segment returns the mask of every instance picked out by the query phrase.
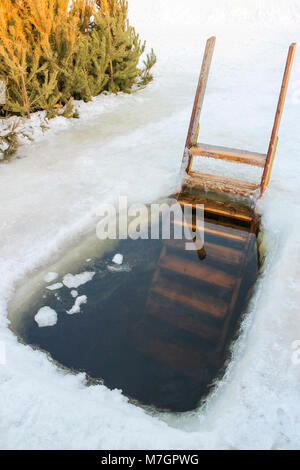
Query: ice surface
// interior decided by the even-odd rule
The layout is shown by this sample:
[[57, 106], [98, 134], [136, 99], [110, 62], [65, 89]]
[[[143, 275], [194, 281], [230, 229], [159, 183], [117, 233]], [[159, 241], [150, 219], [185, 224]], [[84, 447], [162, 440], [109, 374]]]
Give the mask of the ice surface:
[[[299, 192], [300, 180], [299, 87], [300, 57], [298, 48], [280, 131], [279, 142], [270, 185], [259, 206], [265, 235], [264, 242], [268, 249], [263, 274], [258, 283], [226, 376], [217, 383], [205, 406], [185, 415], [151, 415], [130, 403], [118, 390], [112, 391], [103, 386], [85, 387], [84, 374], [73, 375], [63, 372], [42, 353], [20, 343], [8, 327], [7, 304], [13, 296], [16, 284], [25, 282], [29, 272], [43, 266], [69, 248], [89, 230], [93, 230], [97, 221], [96, 209], [101, 202], [116, 203], [118, 195], [128, 195], [129, 202], [148, 202], [177, 191], [178, 173], [206, 38], [216, 34], [217, 42], [201, 119], [200, 141], [205, 143], [265, 152], [271, 131], [288, 45], [300, 39], [300, 6], [298, 0], [190, 0], [184, 3], [179, 0], [128, 0], [132, 23], [158, 55], [154, 83], [141, 92], [131, 95], [103, 96], [80, 106], [80, 119], [76, 121], [59, 118], [49, 121], [50, 130], [43, 134], [36, 115], [38, 141], [22, 147], [17, 159], [0, 165], [0, 220], [1, 234], [0, 257], [0, 340], [6, 344], [7, 360], [0, 368], [0, 448], [113, 449], [194, 449], [211, 448], [234, 449], [256, 448], [275, 449], [300, 448], [300, 367], [291, 361], [293, 341], [300, 339], [299, 305], [300, 301], [300, 214]], [[239, 177], [243, 167], [236, 165]]]
[[50, 272], [44, 277], [44, 281], [47, 282], [51, 282], [57, 278], [58, 277], [58, 273], [54, 272]]
[[72, 291], [70, 292], [72, 297], [75, 298], [78, 296], [78, 291], [74, 290], [70, 290]]
[[89, 272], [88, 271], [74, 275], [70, 274], [65, 275], [63, 279], [63, 283], [66, 287], [71, 288], [77, 288], [82, 285], [83, 285], [88, 282], [94, 277], [95, 273], [96, 272]]
[[78, 297], [77, 297], [74, 304], [71, 309], [66, 312], [70, 315], [81, 312], [80, 311], [80, 306], [83, 304], [87, 303], [87, 296], [83, 295]]
[[57, 315], [56, 311], [51, 308], [47, 306], [43, 306], [38, 312], [35, 316], [34, 318], [37, 323], [39, 327], [46, 327], [55, 325], [57, 322]]

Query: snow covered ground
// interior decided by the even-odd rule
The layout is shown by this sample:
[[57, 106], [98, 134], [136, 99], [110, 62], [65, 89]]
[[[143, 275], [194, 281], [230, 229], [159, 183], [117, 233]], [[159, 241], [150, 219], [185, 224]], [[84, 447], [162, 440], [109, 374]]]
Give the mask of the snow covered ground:
[[43, 138], [23, 147], [19, 153], [20, 158], [0, 165], [0, 223], [1, 233], [0, 258], [0, 351], [5, 344], [6, 364], [0, 364], [0, 448], [112, 449], [211, 448], [239, 449], [252, 448], [300, 448], [300, 364], [292, 360], [292, 343], [300, 338], [300, 205], [297, 191], [300, 184], [300, 137], [299, 130], [300, 108], [300, 53], [298, 49], [283, 118], [271, 184], [260, 204], [268, 256], [239, 339], [234, 348], [233, 359], [223, 380], [217, 384], [205, 407], [184, 415], [151, 415], [131, 404], [117, 391], [110, 391], [103, 386], [85, 387], [83, 374], [72, 375], [59, 369], [41, 352], [19, 343], [8, 327], [7, 308], [17, 284], [24, 283], [30, 272], [59, 257], [95, 225], [97, 204], [116, 200], [118, 195], [128, 195], [130, 202], [149, 202], [175, 190], [194, 93], [206, 38], [216, 34], [217, 42], [201, 124], [200, 138], [203, 142], [266, 151], [288, 47], [292, 41], [300, 42], [300, 6], [298, 0], [190, 0], [184, 3], [179, 0], [129, 0], [131, 21], [158, 55], [155, 82], [142, 92], [133, 95], [101, 96], [92, 103], [82, 106], [80, 120], [70, 121], [56, 120], [55, 129], [46, 132]]

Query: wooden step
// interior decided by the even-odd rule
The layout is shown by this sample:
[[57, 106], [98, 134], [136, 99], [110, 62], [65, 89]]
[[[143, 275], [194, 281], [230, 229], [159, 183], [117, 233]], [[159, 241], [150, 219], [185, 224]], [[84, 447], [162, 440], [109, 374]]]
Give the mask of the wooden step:
[[[227, 263], [231, 265], [239, 265], [242, 259], [243, 253], [242, 251], [236, 249], [230, 248], [205, 241], [204, 246], [206, 253], [206, 259], [212, 259]], [[185, 250], [185, 244], [189, 240], [180, 240], [170, 239], [163, 242], [169, 247], [175, 250], [180, 250], [186, 254], [190, 253]]]
[[222, 218], [216, 216], [212, 214], [208, 214], [206, 211], [205, 216], [205, 223], [210, 223], [214, 225], [215, 226], [219, 226], [223, 228], [221, 229], [228, 228], [234, 231], [237, 231], [237, 233], [241, 232], [245, 232], [249, 233], [251, 228], [251, 226], [248, 222], [240, 221], [236, 220], [238, 219], [231, 219], [223, 217]]
[[222, 325], [214, 323], [210, 324], [204, 321], [202, 317], [199, 313], [192, 309], [183, 308], [182, 304], [178, 304], [178, 308], [175, 308], [174, 303], [171, 299], [166, 298], [162, 300], [161, 296], [153, 293], [149, 297], [147, 303], [147, 314], [157, 317], [157, 318], [174, 326], [175, 328], [187, 331], [199, 337], [207, 342], [217, 342], [220, 338], [222, 334]]
[[223, 228], [229, 228], [229, 232], [234, 233], [234, 231], [241, 232], [246, 232], [253, 231], [254, 225], [250, 222], [246, 220], [239, 220], [236, 218], [230, 218], [226, 216], [219, 214], [215, 214], [204, 209], [204, 214], [200, 212], [196, 213], [192, 213], [192, 219], [190, 216], [190, 211], [187, 215], [191, 218], [186, 217], [188, 223], [192, 220], [192, 223], [195, 224], [196, 220], [196, 216], [200, 217], [204, 217], [205, 224], [209, 223], [215, 226], [219, 226]]
[[232, 219], [236, 219], [248, 222], [251, 222], [256, 216], [253, 210], [249, 208], [241, 206], [236, 206], [228, 204], [218, 201], [212, 200], [205, 198], [201, 198], [186, 194], [184, 195], [181, 194], [178, 203], [182, 206], [191, 206], [194, 208], [199, 204], [204, 206], [204, 212], [219, 215], [217, 216], [227, 217]]
[[[155, 335], [148, 335], [144, 334], [139, 338], [137, 337], [136, 347], [144, 353], [154, 358], [172, 369], [197, 381], [206, 384], [211, 380], [215, 370], [211, 371], [211, 367], [216, 368], [219, 366], [219, 351], [209, 355], [197, 348], [174, 342], [165, 342]], [[211, 376], [207, 374], [213, 374]]]
[[265, 166], [266, 158], [266, 154], [261, 153], [257, 153], [236, 149], [228, 148], [220, 146], [209, 145], [207, 144], [199, 143], [193, 146], [189, 149], [189, 153], [194, 156], [202, 156], [210, 158], [219, 159], [257, 166], [262, 168]]
[[[230, 227], [227, 227], [221, 224], [216, 224], [209, 222], [205, 221], [204, 226], [204, 235], [209, 234], [217, 236], [221, 238], [228, 238], [238, 242], [242, 242], [245, 243], [248, 238], [248, 230], [247, 232]], [[197, 227], [193, 224], [188, 223], [184, 221], [178, 220], [173, 220], [173, 224], [181, 226], [188, 226], [191, 230], [195, 231]]]
[[152, 292], [172, 300], [177, 303], [189, 306], [190, 307], [201, 312], [207, 316], [219, 320], [223, 321], [226, 315], [228, 306], [226, 302], [219, 298], [210, 296], [204, 293], [188, 287], [188, 286], [169, 281], [167, 279], [159, 277], [157, 281], [151, 286], [150, 296]]
[[184, 179], [183, 183], [188, 186], [196, 188], [219, 192], [226, 192], [240, 195], [246, 197], [253, 195], [258, 190], [260, 186], [257, 184], [229, 178], [196, 172], [191, 171], [188, 176]]
[[171, 254], [167, 254], [159, 259], [159, 266], [163, 268], [194, 279], [220, 287], [227, 289], [232, 289], [235, 282], [235, 277], [223, 271], [221, 271], [199, 261], [198, 262], [189, 260], [185, 258], [179, 257]]

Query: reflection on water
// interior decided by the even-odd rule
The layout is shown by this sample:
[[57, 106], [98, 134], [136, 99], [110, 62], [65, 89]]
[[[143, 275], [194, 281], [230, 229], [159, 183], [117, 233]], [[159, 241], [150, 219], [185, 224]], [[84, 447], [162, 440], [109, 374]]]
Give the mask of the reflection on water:
[[[241, 313], [244, 311], [257, 275], [258, 267], [256, 244], [257, 227], [247, 221], [242, 221], [207, 210], [205, 214], [205, 243], [202, 252], [185, 250], [185, 240], [120, 240], [117, 245], [100, 256], [81, 264], [80, 271], [95, 271], [92, 280], [76, 288], [79, 296], [86, 296], [87, 302], [80, 304], [80, 312], [70, 315], [75, 299], [71, 294], [72, 289], [65, 286], [53, 291], [44, 288], [32, 301], [22, 314], [22, 320], [16, 326], [17, 332], [26, 343], [37, 346], [49, 352], [54, 359], [68, 368], [85, 372], [91, 377], [103, 381], [108, 387], [121, 389], [125, 395], [144, 404], [175, 411], [192, 410], [207, 393], [212, 382], [220, 373], [227, 357], [227, 348], [236, 330]], [[42, 306], [49, 306], [57, 312], [58, 321], [54, 326], [39, 328], [33, 318]], [[123, 266], [114, 265], [111, 260], [117, 252], [124, 256]]]

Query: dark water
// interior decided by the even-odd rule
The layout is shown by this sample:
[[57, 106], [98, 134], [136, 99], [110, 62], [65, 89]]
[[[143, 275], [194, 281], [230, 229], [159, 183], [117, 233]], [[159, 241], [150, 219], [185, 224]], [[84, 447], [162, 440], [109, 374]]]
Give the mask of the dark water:
[[[194, 409], [208, 392], [212, 382], [222, 371], [228, 354], [227, 349], [233, 337], [257, 276], [258, 264], [256, 245], [256, 231], [243, 223], [239, 225], [230, 219], [213, 218], [206, 213], [205, 225], [208, 231], [205, 235], [204, 252], [186, 251], [184, 247], [185, 240], [120, 240], [117, 249], [101, 258], [92, 260], [80, 272], [85, 270], [97, 272], [92, 280], [76, 289], [80, 295], [87, 295], [87, 303], [82, 305], [79, 313], [67, 315], [75, 300], [66, 286], [54, 292], [44, 289], [41, 296], [25, 313], [18, 333], [26, 343], [37, 346], [49, 352], [54, 359], [65, 366], [78, 371], [84, 371], [92, 378], [101, 380], [107, 387], [121, 389], [125, 395], [144, 404], [174, 411], [184, 411]], [[58, 313], [58, 320], [55, 326], [39, 328], [33, 317], [46, 304]], [[111, 271], [112, 258], [115, 253], [122, 253], [125, 259], [120, 271]], [[247, 242], [248, 252], [243, 260]], [[232, 234], [234, 239], [223, 234]]]

